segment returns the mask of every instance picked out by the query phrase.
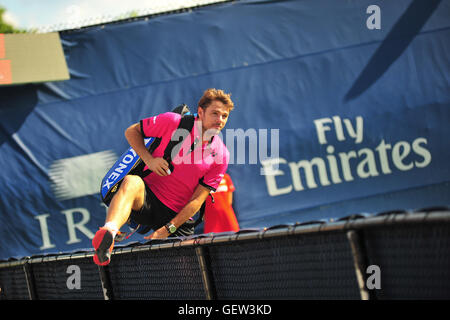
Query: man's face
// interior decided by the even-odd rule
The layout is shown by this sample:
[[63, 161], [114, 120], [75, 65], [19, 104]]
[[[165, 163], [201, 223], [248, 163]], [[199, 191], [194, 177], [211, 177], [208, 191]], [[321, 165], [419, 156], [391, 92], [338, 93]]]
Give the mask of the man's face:
[[229, 113], [229, 108], [224, 105], [221, 101], [214, 100], [205, 110], [199, 107], [198, 110], [198, 114], [199, 118], [202, 122], [202, 128], [203, 132], [207, 134], [208, 136], [212, 136], [218, 134], [224, 127], [228, 119]]

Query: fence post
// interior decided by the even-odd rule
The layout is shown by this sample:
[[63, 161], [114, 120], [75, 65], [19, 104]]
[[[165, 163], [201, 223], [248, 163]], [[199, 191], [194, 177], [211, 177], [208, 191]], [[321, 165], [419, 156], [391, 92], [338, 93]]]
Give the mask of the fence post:
[[216, 299], [215, 291], [211, 277], [210, 270], [205, 256], [205, 252], [203, 248], [199, 246], [195, 248], [196, 253], [198, 260], [200, 269], [202, 276], [202, 278], [205, 294], [207, 300], [212, 300]]
[[114, 300], [114, 298], [112, 284], [110, 279], [110, 275], [108, 266], [98, 266], [99, 273], [104, 297], [104, 300]]
[[367, 260], [365, 250], [360, 237], [357, 232], [353, 230], [349, 230], [347, 233], [347, 237], [349, 241], [353, 258], [355, 272], [360, 292], [361, 300], [373, 300], [374, 298], [373, 294], [370, 294], [366, 286], [367, 276], [366, 277]]
[[27, 286], [29, 297], [30, 300], [36, 300], [37, 298], [37, 296], [35, 286], [35, 282], [33, 274], [31, 265], [30, 265], [27, 260], [23, 265], [23, 271], [25, 275]]

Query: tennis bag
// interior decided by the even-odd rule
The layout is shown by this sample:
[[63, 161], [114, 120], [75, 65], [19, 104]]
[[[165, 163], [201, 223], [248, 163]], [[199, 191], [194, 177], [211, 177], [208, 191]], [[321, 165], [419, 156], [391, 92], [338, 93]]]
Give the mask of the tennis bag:
[[[108, 206], [116, 192], [119, 188], [125, 176], [129, 174], [133, 175], [137, 175], [143, 178], [152, 172], [149, 169], [143, 170], [147, 166], [131, 147], [125, 152], [124, 152], [103, 178], [101, 184], [101, 193], [102, 201]], [[181, 143], [192, 129], [195, 121], [195, 116], [191, 114], [187, 105], [183, 104], [172, 110], [172, 112], [181, 114], [182, 117], [178, 129], [185, 129], [179, 139], [175, 141], [170, 141], [165, 150], [163, 158], [169, 163], [169, 169], [173, 172], [173, 165], [171, 161], [171, 157], [172, 151], [176, 146], [181, 147]], [[151, 154], [159, 145], [162, 139], [152, 137], [144, 139], [145, 146]]]

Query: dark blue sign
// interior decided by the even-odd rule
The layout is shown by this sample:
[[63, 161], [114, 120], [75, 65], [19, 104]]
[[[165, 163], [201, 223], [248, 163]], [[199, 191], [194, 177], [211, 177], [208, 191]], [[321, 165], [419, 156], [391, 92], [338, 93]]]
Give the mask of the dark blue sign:
[[[241, 228], [260, 227], [322, 219], [334, 219], [357, 213], [371, 214], [394, 209], [417, 209], [429, 206], [449, 205], [450, 199], [450, 125], [450, 40], [450, 1], [395, 0], [355, 1], [316, 0], [312, 1], [239, 1], [198, 8], [190, 11], [60, 33], [71, 78], [67, 81], [0, 88], [0, 233], [0, 258], [91, 248], [92, 235], [104, 224], [106, 209], [102, 201], [100, 187], [105, 176], [118, 179], [110, 169], [129, 146], [124, 136], [125, 129], [141, 119], [171, 110], [184, 102], [194, 111], [204, 90], [213, 87], [230, 92], [235, 105], [226, 127], [221, 134], [230, 152], [229, 173], [235, 185], [234, 204]], [[141, 235], [135, 234], [128, 241], [143, 241]]]

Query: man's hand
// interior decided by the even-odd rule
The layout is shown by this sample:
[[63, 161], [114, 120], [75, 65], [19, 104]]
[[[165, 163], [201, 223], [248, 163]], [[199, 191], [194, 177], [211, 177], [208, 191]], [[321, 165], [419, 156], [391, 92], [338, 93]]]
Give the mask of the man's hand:
[[151, 234], [143, 238], [147, 240], [156, 239], [164, 239], [168, 237], [169, 235], [169, 233], [165, 227], [164, 225], [163, 227], [162, 227], [155, 231]]
[[160, 157], [155, 157], [150, 160], [148, 160], [145, 162], [149, 169], [153, 172], [160, 176], [166, 176], [170, 174], [169, 165], [167, 161], [164, 158]]
[[[182, 225], [199, 210], [201, 206], [204, 202], [209, 194], [211, 190], [199, 184], [195, 190], [190, 200], [186, 205], [175, 217], [170, 220], [178, 228]], [[165, 227], [163, 226], [150, 235], [143, 238], [148, 240], [151, 239], [164, 239], [168, 237], [169, 233]]]
[[153, 157], [145, 146], [140, 127], [140, 123], [135, 123], [126, 129], [125, 136], [127, 140], [130, 145], [144, 162], [150, 170], [160, 176], [166, 176], [170, 174], [168, 162], [164, 159], [160, 157]]

